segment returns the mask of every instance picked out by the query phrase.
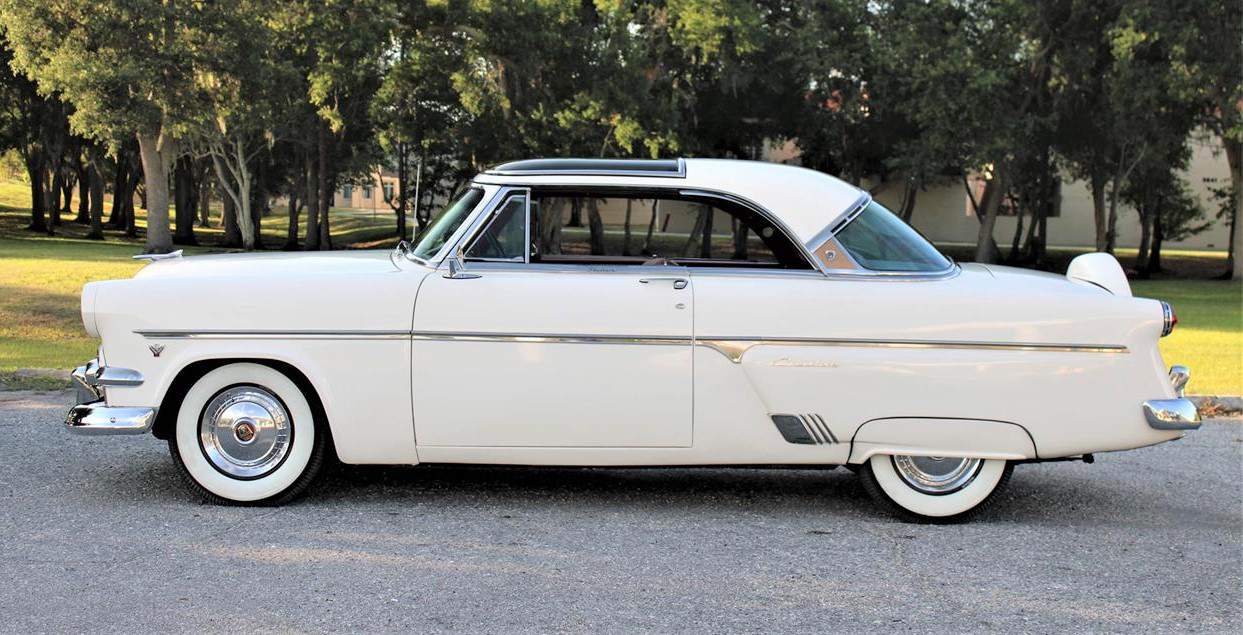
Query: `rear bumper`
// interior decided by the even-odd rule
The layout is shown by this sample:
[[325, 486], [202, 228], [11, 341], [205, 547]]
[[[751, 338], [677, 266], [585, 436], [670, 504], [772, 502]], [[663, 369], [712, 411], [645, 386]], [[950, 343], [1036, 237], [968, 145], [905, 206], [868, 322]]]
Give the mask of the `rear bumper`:
[[71, 433], [89, 435], [141, 434], [150, 430], [155, 418], [156, 409], [145, 407], [110, 407], [106, 404], [104, 391], [107, 386], [137, 386], [143, 383], [142, 374], [130, 369], [100, 367], [96, 359], [74, 370], [71, 375], [76, 388], [78, 404], [72, 407], [66, 417], [65, 424]]
[[1187, 399], [1181, 398], [1169, 399], [1151, 400], [1143, 402], [1142, 406], [1145, 417], [1150, 427], [1161, 430], [1191, 430], [1199, 428], [1201, 424], [1197, 408], [1194, 403]]

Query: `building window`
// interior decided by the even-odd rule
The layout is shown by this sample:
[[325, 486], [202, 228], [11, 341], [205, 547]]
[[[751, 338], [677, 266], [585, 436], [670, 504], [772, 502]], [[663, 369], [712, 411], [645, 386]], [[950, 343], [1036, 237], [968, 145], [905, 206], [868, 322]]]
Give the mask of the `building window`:
[[347, 203], [352, 199], [352, 194], [353, 186], [349, 184], [345, 184], [342, 188], [341, 192], [343, 197]]
[[392, 201], [394, 197], [394, 188], [393, 183], [389, 182], [384, 182], [383, 187], [384, 197], [386, 201]]
[[371, 185], [363, 186], [363, 198], [369, 200], [372, 198], [373, 191], [373, 187]]

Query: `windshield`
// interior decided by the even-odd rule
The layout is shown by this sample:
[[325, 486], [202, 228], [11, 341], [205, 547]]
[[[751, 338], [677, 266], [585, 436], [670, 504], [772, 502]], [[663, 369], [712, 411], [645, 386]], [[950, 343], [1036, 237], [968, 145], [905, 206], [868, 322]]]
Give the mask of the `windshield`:
[[411, 255], [426, 261], [434, 256], [445, 244], [466, 219], [482, 199], [484, 192], [479, 188], [470, 188], [461, 193], [442, 210], [419, 240]]
[[916, 231], [877, 202], [873, 201], [843, 229], [836, 234], [837, 239], [859, 265], [871, 270], [893, 272], [940, 272], [950, 267], [952, 263]]

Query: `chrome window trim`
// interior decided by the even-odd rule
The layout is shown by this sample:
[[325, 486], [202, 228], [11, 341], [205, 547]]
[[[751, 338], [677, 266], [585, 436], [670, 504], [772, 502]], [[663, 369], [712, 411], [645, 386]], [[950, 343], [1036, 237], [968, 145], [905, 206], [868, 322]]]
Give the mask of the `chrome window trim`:
[[[842, 279], [866, 279], [871, 278], [895, 281], [935, 281], [956, 277], [961, 271], [960, 266], [947, 256], [949, 266], [941, 270], [924, 272], [916, 271], [889, 271], [869, 269], [860, 264], [845, 244], [840, 244], [841, 248], [856, 266], [856, 270], [828, 270], [818, 258], [814, 259], [816, 265], [830, 277]], [[861, 196], [822, 230], [808, 242], [813, 254], [821, 250], [827, 242], [838, 234], [863, 212], [874, 199], [868, 192], [862, 192]]]
[[810, 266], [810, 270], [824, 272], [824, 269], [812, 252], [808, 250], [807, 245], [793, 238], [795, 234], [781, 219], [766, 208], [744, 197], [730, 193], [707, 189], [698, 188], [694, 189], [679, 189], [678, 194], [685, 196], [699, 196], [723, 200], [746, 207], [759, 214], [771, 223], [777, 230], [782, 232], [785, 238], [798, 249], [805, 260]]
[[[765, 208], [746, 198], [729, 193], [715, 190], [698, 188], [693, 189], [665, 186], [645, 186], [640, 189], [656, 191], [671, 191], [683, 196], [696, 196], [720, 199], [749, 208], [764, 217], [793, 244], [810, 267], [804, 270], [780, 270], [795, 272], [803, 271], [818, 272], [821, 278], [827, 276], [825, 270], [803, 242], [791, 238], [795, 234], [778, 217]], [[547, 183], [535, 185], [491, 185], [498, 188], [497, 195], [491, 198], [481, 216], [471, 221], [470, 232], [464, 235], [458, 242], [463, 245], [472, 244], [483, 229], [483, 225], [499, 207], [507, 193], [514, 190], [526, 190], [528, 199], [527, 208], [527, 224], [528, 242], [527, 255], [524, 264], [533, 266], [552, 263], [530, 263], [530, 250], [529, 241], [532, 188], [541, 186], [552, 187], [566, 187], [626, 189], [630, 186], [621, 186], [613, 184]], [[614, 266], [632, 268], [642, 266], [637, 264], [619, 264]], [[605, 265], [573, 264], [565, 266], [596, 267]], [[694, 269], [710, 269], [710, 265]]]
[[511, 170], [503, 170], [492, 168], [485, 170], [483, 174], [498, 176], [616, 176], [658, 178], [670, 178], [685, 179], [687, 171], [685, 159], [677, 158], [677, 172], [657, 172], [646, 170], [608, 169], [590, 169], [586, 168], [572, 169]]
[[[496, 204], [483, 215], [482, 222], [478, 230], [463, 242], [466, 262], [530, 263], [531, 189], [527, 186], [503, 187]], [[524, 234], [525, 248], [523, 257], [503, 258], [470, 257], [469, 252], [496, 220], [505, 206], [516, 194], [521, 194], [526, 200], [524, 212]]]
[[481, 216], [485, 218], [487, 213], [491, 208], [497, 196], [507, 186], [500, 186], [491, 184], [471, 182], [466, 188], [477, 188], [483, 190], [484, 194], [480, 201], [467, 217], [466, 221], [462, 223], [436, 253], [421, 263], [431, 267], [438, 268], [461, 241], [465, 236], [473, 235], [472, 228], [480, 222]]

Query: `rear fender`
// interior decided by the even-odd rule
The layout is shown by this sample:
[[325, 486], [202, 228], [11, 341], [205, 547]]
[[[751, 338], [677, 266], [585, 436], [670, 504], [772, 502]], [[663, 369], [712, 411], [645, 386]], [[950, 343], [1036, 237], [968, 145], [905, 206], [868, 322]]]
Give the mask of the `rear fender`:
[[973, 419], [908, 417], [875, 419], [866, 422], [857, 429], [852, 439], [848, 463], [856, 464], [863, 463], [876, 454], [891, 455], [937, 456], [1016, 460], [1039, 458], [1034, 440], [1024, 427], [1012, 422]]

